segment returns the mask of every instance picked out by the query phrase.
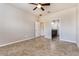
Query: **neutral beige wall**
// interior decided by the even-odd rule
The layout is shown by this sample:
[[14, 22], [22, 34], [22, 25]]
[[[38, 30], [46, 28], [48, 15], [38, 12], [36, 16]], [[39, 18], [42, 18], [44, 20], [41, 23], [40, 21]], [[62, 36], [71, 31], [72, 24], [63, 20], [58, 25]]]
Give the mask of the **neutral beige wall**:
[[77, 10], [76, 15], [77, 19], [76, 17], [77, 21], [76, 26], [77, 24], [76, 28], [77, 26], [76, 30], [77, 28], [76, 33], [77, 37], [76, 35], [77, 39], [77, 44], [79, 48], [79, 4], [76, 5], [78, 5], [76, 9], [77, 9], [76, 12]]
[[74, 7], [72, 8], [67, 9], [54, 13], [52, 13], [48, 15], [41, 18], [42, 19], [47, 21], [47, 23], [45, 27], [45, 31], [44, 29], [45, 33], [44, 31], [45, 35], [46, 38], [51, 38], [51, 27], [52, 29], [51, 25], [51, 21], [54, 19], [59, 19], [60, 21], [59, 28], [60, 40], [62, 40], [70, 42], [74, 42], [75, 44], [76, 40], [76, 7]]
[[66, 41], [72, 42], [76, 43], [76, 8], [71, 8], [67, 10], [65, 11], [63, 11], [60, 15], [61, 19], [60, 23], [61, 21], [60, 26], [60, 39]]
[[35, 33], [35, 29], [34, 26], [35, 28], [34, 23], [35, 18], [31, 13], [30, 15], [27, 11], [25, 12], [21, 10], [9, 5], [10, 4], [0, 4], [0, 45], [3, 44], [7, 44], [8, 43], [17, 41], [22, 40], [26, 38], [26, 40], [30, 38], [30, 39], [34, 37]]

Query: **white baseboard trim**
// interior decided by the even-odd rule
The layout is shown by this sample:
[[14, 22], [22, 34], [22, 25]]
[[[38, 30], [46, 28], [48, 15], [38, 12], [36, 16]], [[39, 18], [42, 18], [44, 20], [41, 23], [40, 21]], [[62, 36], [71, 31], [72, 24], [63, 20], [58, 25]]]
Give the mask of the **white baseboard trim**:
[[0, 45], [0, 47], [1, 47], [13, 44], [24, 41], [34, 39], [34, 37], [30, 37], [32, 38], [24, 38], [21, 40], [19, 40], [11, 42], [4, 44]]
[[64, 40], [66, 39], [60, 39], [60, 41], [64, 41], [74, 43], [76, 43], [76, 41]]

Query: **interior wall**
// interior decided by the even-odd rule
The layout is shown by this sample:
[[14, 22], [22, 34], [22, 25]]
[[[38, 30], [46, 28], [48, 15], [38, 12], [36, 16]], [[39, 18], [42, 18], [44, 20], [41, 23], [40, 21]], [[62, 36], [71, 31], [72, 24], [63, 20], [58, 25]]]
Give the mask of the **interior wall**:
[[[66, 9], [58, 12], [49, 14], [50, 15], [45, 16], [42, 18], [41, 19], [47, 20], [47, 24], [46, 24], [45, 28], [44, 32], [45, 30], [44, 34], [45, 32], [45, 37], [50, 38], [51, 38], [51, 27], [52, 29], [51, 25], [51, 21], [54, 19], [59, 19], [60, 20], [59, 23], [60, 23], [59, 26], [59, 30], [60, 40], [62, 40], [70, 42], [74, 42], [75, 44], [76, 40], [76, 8], [74, 7], [72, 8]], [[47, 17], [49, 18], [46, 18]]]
[[77, 39], [77, 44], [79, 48], [79, 4], [77, 4], [76, 16], [77, 18], [76, 17], [77, 21], [76, 26], [77, 24], [76, 28], [77, 26], [76, 30], [77, 28], [76, 33], [77, 37], [76, 35]]
[[35, 26], [34, 22], [35, 18], [34, 15], [31, 14], [27, 12], [24, 12], [24, 11], [14, 7], [7, 4], [0, 4], [0, 45], [5, 44], [12, 42], [13, 42], [25, 39], [27, 40], [28, 39], [34, 38], [35, 34], [35, 29], [33, 28], [35, 28], [34, 24]]
[[60, 24], [60, 28], [59, 26], [60, 32], [59, 30], [60, 34], [60, 40], [69, 41], [67, 42], [72, 42], [76, 43], [76, 8], [73, 8], [69, 9], [65, 11], [62, 12], [60, 18], [61, 16]]

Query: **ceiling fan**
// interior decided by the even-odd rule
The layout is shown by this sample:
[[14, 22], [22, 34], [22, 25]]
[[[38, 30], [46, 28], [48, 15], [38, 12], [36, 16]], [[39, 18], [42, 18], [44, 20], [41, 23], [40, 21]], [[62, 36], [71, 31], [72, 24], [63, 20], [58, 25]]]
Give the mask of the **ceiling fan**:
[[43, 11], [46, 10], [42, 7], [45, 6], [50, 6], [50, 3], [29, 3], [37, 6], [32, 10], [37, 10], [35, 9], [39, 8]]

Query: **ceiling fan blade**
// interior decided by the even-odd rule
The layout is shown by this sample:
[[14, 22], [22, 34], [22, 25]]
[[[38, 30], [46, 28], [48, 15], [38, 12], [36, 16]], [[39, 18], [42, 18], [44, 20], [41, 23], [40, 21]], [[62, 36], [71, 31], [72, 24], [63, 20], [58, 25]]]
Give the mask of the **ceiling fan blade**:
[[49, 6], [50, 4], [51, 3], [47, 3], [43, 4], [40, 5], [44, 6]]
[[30, 4], [37, 5], [36, 3], [28, 3]]
[[45, 8], [41, 7], [42, 11], [44, 11], [44, 9]]
[[36, 6], [33, 10], [37, 9], [37, 8]]

